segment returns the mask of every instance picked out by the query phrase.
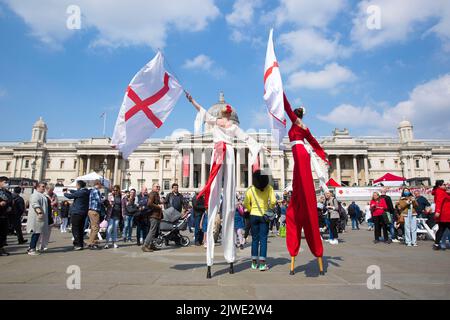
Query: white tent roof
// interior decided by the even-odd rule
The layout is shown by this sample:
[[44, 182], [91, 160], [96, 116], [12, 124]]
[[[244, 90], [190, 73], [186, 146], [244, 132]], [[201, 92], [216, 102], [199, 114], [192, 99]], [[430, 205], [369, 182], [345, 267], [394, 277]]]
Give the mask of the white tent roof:
[[100, 175], [95, 172], [92, 172], [88, 174], [83, 176], [81, 176], [76, 178], [74, 184], [78, 181], [92, 182], [98, 180], [102, 181], [104, 184], [104, 186], [109, 188], [110, 186], [110, 182], [108, 179], [104, 178]]

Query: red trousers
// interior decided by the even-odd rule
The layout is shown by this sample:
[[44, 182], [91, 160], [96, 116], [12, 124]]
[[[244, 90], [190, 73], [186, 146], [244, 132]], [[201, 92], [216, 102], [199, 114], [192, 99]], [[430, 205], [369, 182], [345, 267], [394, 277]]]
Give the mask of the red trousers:
[[315, 257], [323, 257], [323, 247], [319, 229], [317, 203], [313, 177], [311, 167], [311, 161], [310, 156], [303, 145], [293, 145], [294, 170], [293, 175], [292, 194], [286, 215], [286, 240], [288, 251], [292, 257], [297, 256], [300, 248], [302, 229], [304, 230], [305, 237], [310, 250]]

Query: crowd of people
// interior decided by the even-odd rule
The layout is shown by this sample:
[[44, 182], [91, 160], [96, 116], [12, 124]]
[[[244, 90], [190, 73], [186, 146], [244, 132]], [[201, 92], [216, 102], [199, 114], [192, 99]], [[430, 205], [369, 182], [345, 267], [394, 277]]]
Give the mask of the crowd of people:
[[[159, 225], [164, 215], [164, 211], [170, 208], [179, 212], [185, 217], [189, 215], [188, 226], [193, 235], [194, 245], [206, 247], [206, 232], [209, 224], [204, 196], [197, 197], [198, 194], [181, 194], [176, 183], [172, 184], [172, 191], [165, 195], [161, 193], [159, 184], [155, 182], [150, 191], [144, 186], [139, 193], [134, 189], [122, 192], [119, 186], [114, 186], [107, 195], [101, 181], [95, 181], [93, 188], [88, 189], [85, 182], [77, 181], [77, 190], [64, 190], [65, 199], [60, 202], [54, 191], [54, 185], [42, 182], [37, 185], [29, 200], [26, 228], [26, 232], [30, 235], [28, 255], [38, 255], [47, 251], [52, 231], [59, 227], [60, 233], [72, 232], [73, 249], [77, 251], [87, 248], [92, 250], [118, 248], [120, 241], [127, 243], [134, 241], [145, 253], [159, 250], [154, 242], [159, 232]], [[430, 229], [437, 223], [439, 228], [436, 234], [433, 250], [446, 249], [446, 240], [450, 241], [450, 197], [447, 184], [438, 180], [433, 190], [434, 202], [430, 203], [417, 189], [412, 193], [408, 187], [403, 188], [399, 201], [393, 201], [385, 189], [380, 193], [374, 192], [372, 199], [362, 210], [354, 201], [348, 205], [337, 200], [331, 190], [318, 197], [317, 210], [322, 238], [331, 245], [338, 245], [339, 235], [346, 232], [346, 227], [351, 220], [352, 230], [360, 230], [361, 224], [367, 224], [367, 230], [374, 232], [374, 243], [403, 243], [409, 247], [417, 247], [418, 219], [425, 219]], [[267, 270], [267, 240], [269, 233], [283, 237], [286, 226], [286, 214], [291, 193], [284, 193], [282, 197], [276, 196], [268, 178], [258, 171], [253, 174], [253, 186], [244, 193], [236, 193], [236, 207], [234, 219], [235, 239], [235, 246], [242, 250], [248, 242], [248, 236], [252, 235], [251, 251], [253, 269]], [[8, 178], [0, 176], [0, 223], [1, 227], [0, 248], [0, 255], [8, 255], [6, 237], [8, 233], [15, 234], [19, 244], [27, 243], [22, 231], [22, 219], [27, 209], [19, 187], [14, 188], [12, 194], [8, 190]], [[214, 243], [219, 242], [221, 231], [221, 210], [211, 225], [214, 229]], [[101, 247], [100, 242], [104, 237], [104, 243]]]

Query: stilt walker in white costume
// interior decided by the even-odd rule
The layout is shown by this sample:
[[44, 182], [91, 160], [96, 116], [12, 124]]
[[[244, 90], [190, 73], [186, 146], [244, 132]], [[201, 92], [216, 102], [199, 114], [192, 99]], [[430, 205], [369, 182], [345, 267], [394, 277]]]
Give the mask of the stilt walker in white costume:
[[235, 124], [229, 121], [233, 110], [230, 105], [225, 106], [221, 113], [222, 118], [217, 118], [211, 115], [186, 92], [187, 99], [191, 102], [198, 112], [195, 125], [195, 129], [196, 133], [204, 122], [213, 127], [212, 128], [214, 147], [212, 155], [210, 176], [203, 190], [198, 194], [198, 198], [205, 194], [205, 204], [208, 210], [207, 243], [207, 279], [211, 278], [211, 268], [213, 264], [214, 252], [214, 240], [213, 236], [214, 222], [220, 206], [220, 200], [222, 194], [222, 244], [224, 251], [224, 258], [230, 265], [229, 274], [234, 273], [233, 265], [236, 255], [234, 241], [234, 220], [236, 196], [236, 184], [235, 154], [232, 145], [234, 137], [246, 142], [250, 150], [249, 162], [254, 165], [259, 152], [264, 147], [243, 131]]

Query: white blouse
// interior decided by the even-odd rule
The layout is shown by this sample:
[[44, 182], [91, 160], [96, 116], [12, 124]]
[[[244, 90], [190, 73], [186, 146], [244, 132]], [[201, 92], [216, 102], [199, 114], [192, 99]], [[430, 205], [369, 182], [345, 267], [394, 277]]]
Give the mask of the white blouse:
[[197, 117], [195, 125], [195, 131], [197, 134], [200, 130], [199, 129], [204, 122], [212, 126], [212, 130], [213, 140], [214, 143], [221, 142], [231, 145], [235, 137], [240, 140], [246, 143], [250, 151], [250, 161], [252, 164], [256, 162], [256, 158], [258, 154], [262, 149], [262, 145], [246, 133], [238, 126], [234, 124], [227, 128], [217, 125], [217, 118], [213, 116], [209, 113], [203, 108], [201, 108]]

